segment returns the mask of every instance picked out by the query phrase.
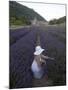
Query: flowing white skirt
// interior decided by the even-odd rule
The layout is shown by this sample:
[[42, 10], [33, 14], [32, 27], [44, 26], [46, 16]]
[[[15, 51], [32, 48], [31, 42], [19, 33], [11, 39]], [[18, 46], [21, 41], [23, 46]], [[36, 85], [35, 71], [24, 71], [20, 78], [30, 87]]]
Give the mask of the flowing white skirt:
[[43, 75], [44, 72], [43, 71], [42, 67], [38, 67], [38, 65], [36, 61], [34, 60], [31, 66], [31, 69], [35, 78], [40, 79]]

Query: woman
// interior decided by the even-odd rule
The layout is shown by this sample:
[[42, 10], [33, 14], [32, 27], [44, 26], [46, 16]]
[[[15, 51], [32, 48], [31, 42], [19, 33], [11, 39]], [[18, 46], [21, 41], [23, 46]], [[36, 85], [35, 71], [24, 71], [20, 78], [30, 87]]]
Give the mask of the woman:
[[53, 60], [54, 59], [47, 56], [45, 56], [41, 53], [45, 50], [43, 49], [39, 46], [36, 46], [36, 48], [34, 54], [35, 55], [34, 60], [31, 66], [31, 69], [35, 78], [40, 79], [43, 75], [44, 73], [43, 68], [43, 64], [47, 65], [46, 64], [46, 60], [43, 59], [49, 59]]

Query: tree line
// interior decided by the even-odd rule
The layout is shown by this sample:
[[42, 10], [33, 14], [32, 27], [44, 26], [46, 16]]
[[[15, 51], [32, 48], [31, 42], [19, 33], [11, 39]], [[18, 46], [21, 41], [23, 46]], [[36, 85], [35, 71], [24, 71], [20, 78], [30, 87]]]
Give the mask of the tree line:
[[17, 17], [10, 17], [10, 25], [30, 25], [31, 24], [30, 20], [29, 20], [24, 16], [19, 17], [15, 16]]
[[53, 25], [51, 24], [57, 24], [66, 23], [66, 16], [63, 17], [58, 19], [55, 19], [51, 20], [50, 19], [49, 24]]

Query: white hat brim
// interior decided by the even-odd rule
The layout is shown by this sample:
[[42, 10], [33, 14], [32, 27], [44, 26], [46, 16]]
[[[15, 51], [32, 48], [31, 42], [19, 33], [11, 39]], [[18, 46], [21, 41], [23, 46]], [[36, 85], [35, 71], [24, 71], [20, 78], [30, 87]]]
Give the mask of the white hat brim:
[[36, 51], [35, 50], [34, 55], [39, 55], [45, 50], [43, 49], [40, 50]]

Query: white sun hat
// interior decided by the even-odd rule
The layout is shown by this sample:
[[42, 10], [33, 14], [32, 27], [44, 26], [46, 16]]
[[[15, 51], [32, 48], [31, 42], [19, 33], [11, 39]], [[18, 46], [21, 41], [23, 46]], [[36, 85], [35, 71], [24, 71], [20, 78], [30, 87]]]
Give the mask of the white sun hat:
[[35, 50], [34, 55], [39, 55], [45, 50], [40, 47], [42, 46], [36, 46]]

